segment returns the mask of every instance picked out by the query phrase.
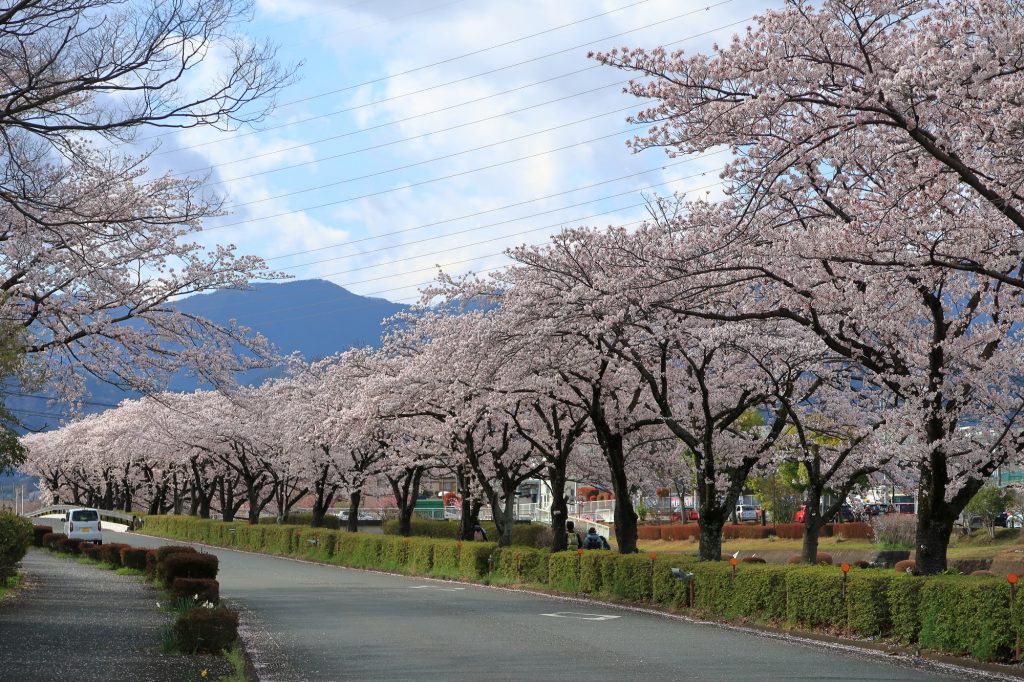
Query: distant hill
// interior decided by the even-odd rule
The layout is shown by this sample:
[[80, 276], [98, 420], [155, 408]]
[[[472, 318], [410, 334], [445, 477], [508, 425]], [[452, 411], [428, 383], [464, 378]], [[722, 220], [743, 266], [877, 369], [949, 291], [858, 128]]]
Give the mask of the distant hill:
[[[266, 336], [283, 355], [298, 351], [308, 360], [316, 360], [340, 351], [363, 345], [378, 346], [383, 330], [382, 321], [408, 307], [382, 299], [359, 296], [333, 283], [322, 280], [301, 280], [281, 283], [259, 283], [244, 291], [226, 290], [192, 296], [175, 303], [180, 310], [223, 324], [232, 320]], [[47, 401], [36, 397], [10, 397], [7, 403], [22, 419], [29, 428], [38, 429], [56, 426], [60, 418], [45, 416], [66, 413], [68, 407], [58, 404], [48, 406]], [[91, 379], [86, 382], [91, 395], [85, 408], [89, 413], [106, 409], [103, 404], [114, 404], [133, 395]], [[260, 370], [247, 373], [238, 380], [243, 383], [257, 384], [269, 377], [280, 374], [280, 370]], [[200, 387], [195, 378], [184, 376], [173, 379], [170, 389], [180, 391], [191, 391]]]

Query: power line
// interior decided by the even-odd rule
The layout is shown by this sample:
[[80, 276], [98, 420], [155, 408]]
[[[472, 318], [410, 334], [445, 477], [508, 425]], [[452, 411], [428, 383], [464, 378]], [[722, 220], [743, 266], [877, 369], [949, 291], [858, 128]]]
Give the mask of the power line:
[[[617, 85], [628, 83], [628, 79], [589, 89], [467, 122], [372, 146], [362, 148], [331, 156], [319, 158], [305, 162], [236, 177], [207, 182], [205, 186], [211, 186], [313, 164], [353, 154], [411, 141], [493, 120], [601, 91]], [[203, 173], [228, 166], [282, 153], [368, 132], [372, 130], [421, 117], [445, 110], [441, 109], [387, 122], [379, 125], [359, 129], [299, 144], [229, 161], [169, 174], [173, 177], [183, 177], [198, 173]], [[448, 108], [464, 105], [461, 103]], [[607, 113], [616, 113], [620, 110]]]
[[[185, 146], [155, 152], [149, 156], [157, 156], [228, 142], [242, 138], [309, 122], [349, 112], [406, 97], [417, 95], [507, 70], [520, 66], [563, 54], [609, 39], [619, 37], [669, 21], [705, 11], [713, 7], [730, 3], [735, 0], [724, 0], [719, 3], [658, 22], [633, 29], [577, 46], [539, 56], [445, 82], [328, 113], [249, 131]], [[667, 43], [663, 47], [671, 46], [742, 24], [754, 17], [746, 18]], [[600, 63], [595, 65], [557, 76], [522, 87], [529, 87], [601, 67]], [[174, 130], [139, 140], [140, 141], [173, 134]], [[473, 101], [478, 101], [506, 93], [498, 93]]]
[[[255, 217], [203, 228], [199, 232], [205, 232], [277, 218], [345, 203], [407, 189], [508, 165], [591, 143], [597, 141], [614, 137], [639, 130], [643, 126], [638, 126], [587, 140], [479, 167], [403, 185], [404, 186], [375, 191], [338, 200], [264, 216]], [[307, 192], [382, 174], [382, 172], [345, 180], [315, 188], [303, 190]], [[388, 170], [392, 172], [405, 167]]]
[[[443, 239], [474, 232], [484, 229], [518, 222], [531, 218], [547, 215], [569, 209], [636, 193], [721, 171], [723, 168], [717, 168], [653, 184], [637, 189], [631, 189], [621, 192], [540, 212], [443, 234], [421, 239], [399, 243], [366, 251], [358, 252], [280, 268], [282, 270], [289, 270], [339, 260], [357, 257], [401, 247]], [[607, 214], [609, 212], [601, 212], [580, 218], [564, 220], [535, 229], [545, 229], [558, 226], [567, 222], [576, 222]], [[645, 204], [642, 202], [622, 208], [632, 208]], [[515, 233], [507, 236], [515, 236], [522, 233]]]
[[[601, 185], [628, 179], [664, 170], [700, 159], [711, 157], [726, 152], [724, 150], [717, 152], [711, 152], [661, 166], [584, 185], [570, 189], [565, 189], [552, 194], [521, 201], [448, 218], [382, 233], [371, 237], [365, 237], [320, 247], [293, 252], [282, 256], [271, 256], [263, 259], [267, 261], [289, 258], [319, 251], [324, 251], [354, 244], [358, 244], [417, 230], [435, 226], [497, 212], [512, 208], [576, 193], [585, 189], [592, 189]], [[496, 225], [504, 223], [491, 223]]]

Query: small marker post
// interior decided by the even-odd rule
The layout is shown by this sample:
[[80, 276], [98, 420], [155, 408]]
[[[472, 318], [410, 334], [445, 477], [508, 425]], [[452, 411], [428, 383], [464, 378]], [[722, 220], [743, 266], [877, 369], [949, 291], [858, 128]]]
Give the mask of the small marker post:
[[842, 590], [842, 596], [845, 602], [846, 592], [847, 576], [850, 569], [850, 563], [842, 563], [840, 567], [843, 575]]
[[732, 576], [733, 580], [735, 580], [738, 561], [736, 557], [732, 557], [729, 562], [732, 568]]

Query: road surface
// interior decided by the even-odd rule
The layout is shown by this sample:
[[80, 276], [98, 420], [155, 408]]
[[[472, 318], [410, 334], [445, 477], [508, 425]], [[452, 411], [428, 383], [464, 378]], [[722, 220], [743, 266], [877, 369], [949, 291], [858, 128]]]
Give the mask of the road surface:
[[[253, 653], [263, 680], [343, 680], [356, 679], [483, 680], [611, 679], [622, 680], [910, 680], [969, 679], [975, 673], [934, 667], [914, 668], [904, 660], [845, 651], [822, 644], [799, 643], [748, 631], [686, 621], [661, 615], [520, 592], [341, 568], [209, 547], [220, 559], [221, 593], [248, 611], [242, 619], [256, 622], [249, 639], [256, 639]], [[105, 533], [105, 540], [155, 547], [170, 541], [131, 534]]]

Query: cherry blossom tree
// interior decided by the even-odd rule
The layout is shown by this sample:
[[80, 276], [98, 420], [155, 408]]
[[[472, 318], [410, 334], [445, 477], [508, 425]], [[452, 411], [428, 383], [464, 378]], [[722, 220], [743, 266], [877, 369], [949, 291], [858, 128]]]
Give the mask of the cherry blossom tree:
[[1021, 229], [1019, 96], [1021, 78], [1019, 49], [1024, 21], [1016, 3], [981, 0], [959, 2], [883, 0], [825, 1], [818, 6], [796, 0], [757, 19], [757, 27], [709, 56], [638, 50], [614, 51], [598, 58], [641, 75], [629, 90], [658, 102], [635, 118], [652, 124], [651, 133], [635, 140], [635, 148], [666, 147], [671, 155], [726, 146], [737, 154], [723, 174], [729, 183], [730, 205], [707, 227], [720, 251], [713, 267], [721, 287], [756, 286], [757, 295], [713, 311], [689, 311], [718, 321], [785, 320], [814, 333], [827, 348], [876, 377], [913, 425], [900, 441], [902, 464], [913, 468], [918, 495], [917, 561], [924, 574], [943, 570], [953, 522], [990, 473], [1020, 454], [1020, 396], [1014, 385], [1019, 348]]

